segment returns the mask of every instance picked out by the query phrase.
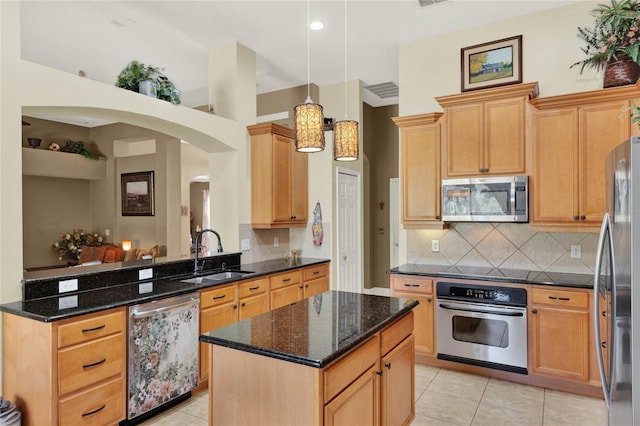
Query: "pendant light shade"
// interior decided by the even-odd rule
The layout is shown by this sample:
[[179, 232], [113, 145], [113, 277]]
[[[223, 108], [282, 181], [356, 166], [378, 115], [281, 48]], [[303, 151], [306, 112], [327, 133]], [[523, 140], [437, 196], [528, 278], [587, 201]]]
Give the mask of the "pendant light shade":
[[294, 107], [294, 131], [296, 151], [309, 153], [318, 152], [324, 150], [325, 145], [324, 130], [324, 118], [322, 105], [313, 103], [310, 94], [310, 38], [309, 34], [310, 18], [310, 12], [309, 0], [307, 0], [307, 98], [303, 104], [299, 104]]
[[310, 97], [306, 98], [305, 103], [294, 106], [294, 129], [296, 150], [300, 152], [305, 152], [309, 153], [323, 151], [325, 146], [323, 109], [322, 105], [314, 103]]
[[343, 120], [335, 123], [333, 128], [334, 132], [334, 159], [338, 161], [353, 161], [358, 159], [359, 153], [359, 137], [358, 122], [353, 120]]

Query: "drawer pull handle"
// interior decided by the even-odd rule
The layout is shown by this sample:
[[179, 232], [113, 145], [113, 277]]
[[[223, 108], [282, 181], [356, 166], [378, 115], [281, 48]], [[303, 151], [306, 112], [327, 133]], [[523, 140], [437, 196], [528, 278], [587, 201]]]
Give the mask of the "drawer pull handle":
[[97, 413], [103, 410], [106, 406], [104, 403], [102, 406], [92, 411], [88, 412], [82, 414], [82, 417], [86, 417]]
[[487, 173], [491, 170], [488, 168], [480, 168], [479, 171], [481, 173]]
[[287, 279], [283, 279], [282, 282], [287, 282], [291, 281], [291, 278], [285, 278]]
[[102, 325], [91, 328], [86, 329], [82, 329], [82, 333], [87, 333], [97, 331], [105, 328], [106, 326], [107, 325], [103, 324]]
[[407, 287], [420, 287], [420, 285], [418, 284], [411, 284], [405, 283], [404, 286]]
[[225, 296], [224, 294], [219, 296], [215, 296], [211, 299], [214, 300], [218, 300], [222, 299], [226, 297], [226, 294]]
[[255, 287], [250, 287], [249, 290], [252, 291], [258, 290], [260, 287], [261, 286], [257, 286]]
[[94, 363], [83, 365], [83, 369], [88, 369], [97, 366], [106, 362], [106, 358], [103, 358], [103, 359]]
[[549, 299], [553, 300], [566, 301], [570, 301], [570, 298], [566, 297], [560, 297], [552, 296], [548, 296]]
[[321, 272], [318, 271], [315, 271], [314, 270], [313, 275], [317, 275]]

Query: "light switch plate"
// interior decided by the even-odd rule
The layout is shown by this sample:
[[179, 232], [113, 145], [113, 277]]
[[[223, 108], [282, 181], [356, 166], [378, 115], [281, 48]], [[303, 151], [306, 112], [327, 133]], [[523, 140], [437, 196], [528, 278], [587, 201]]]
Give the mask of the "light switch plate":
[[440, 250], [440, 245], [439, 240], [432, 240], [432, 252], [439, 252]]
[[59, 281], [59, 293], [62, 293], [74, 291], [78, 290], [78, 279], [68, 279], [70, 280], [65, 280]]
[[153, 269], [151, 268], [146, 268], [148, 269], [143, 269], [139, 270], [139, 280], [149, 279], [153, 277]]
[[246, 251], [250, 250], [250, 240], [248, 239], [242, 239], [241, 242], [241, 249], [242, 251]]

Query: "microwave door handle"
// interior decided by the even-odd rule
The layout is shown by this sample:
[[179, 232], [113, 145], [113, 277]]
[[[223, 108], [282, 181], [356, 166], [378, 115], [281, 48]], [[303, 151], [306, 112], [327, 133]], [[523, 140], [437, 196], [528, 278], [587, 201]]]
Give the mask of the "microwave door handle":
[[478, 309], [464, 308], [455, 306], [451, 306], [446, 304], [440, 303], [439, 307], [444, 309], [451, 310], [467, 312], [478, 313], [490, 314], [503, 316], [520, 317], [524, 315], [522, 311], [496, 311], [488, 309]]
[[[596, 352], [602, 387], [605, 401], [608, 408], [610, 407], [610, 387], [605, 374], [604, 363], [602, 352], [600, 348], [600, 344], [602, 337], [599, 324], [600, 324], [599, 314], [600, 310], [599, 294], [601, 285], [600, 280], [602, 269], [602, 263], [605, 245], [607, 235], [609, 235], [609, 239], [610, 250], [612, 244], [610, 236], [610, 227], [609, 214], [605, 211], [601, 227], [596, 257], [596, 269], [594, 273], [594, 319], [595, 339], [597, 346]], [[609, 348], [610, 359], [612, 359], [612, 352], [613, 348], [612, 335], [607, 343]], [[610, 261], [610, 269], [614, 266]], [[611, 321], [612, 317], [607, 319]]]

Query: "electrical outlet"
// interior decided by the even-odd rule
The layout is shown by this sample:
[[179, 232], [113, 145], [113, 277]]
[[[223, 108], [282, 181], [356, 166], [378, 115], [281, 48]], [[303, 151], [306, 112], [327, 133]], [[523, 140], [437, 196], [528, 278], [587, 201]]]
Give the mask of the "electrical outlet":
[[440, 250], [440, 245], [439, 240], [432, 240], [432, 252], [439, 252]]
[[70, 296], [60, 297], [58, 300], [59, 308], [60, 310], [74, 308], [78, 306], [78, 296], [76, 295], [72, 295]]
[[110, 229], [105, 229], [104, 234], [105, 232], [105, 236], [108, 236], [106, 237], [110, 236]]
[[246, 251], [250, 250], [250, 240], [248, 239], [242, 239], [241, 242], [241, 249], [242, 251]]
[[581, 245], [572, 245], [571, 248], [571, 258], [578, 259], [582, 258], [581, 257]]
[[78, 279], [71, 279], [67, 280], [59, 281], [59, 293], [74, 291], [78, 290]]
[[151, 268], [146, 268], [148, 269], [143, 269], [139, 270], [138, 274], [139, 276], [139, 280], [149, 279], [153, 277], [153, 269]]
[[149, 282], [145, 283], [140, 283], [139, 286], [139, 294], [143, 294], [152, 292], [153, 290], [153, 282]]
[[273, 243], [274, 245], [274, 247], [279, 247], [279, 237], [274, 237]]

